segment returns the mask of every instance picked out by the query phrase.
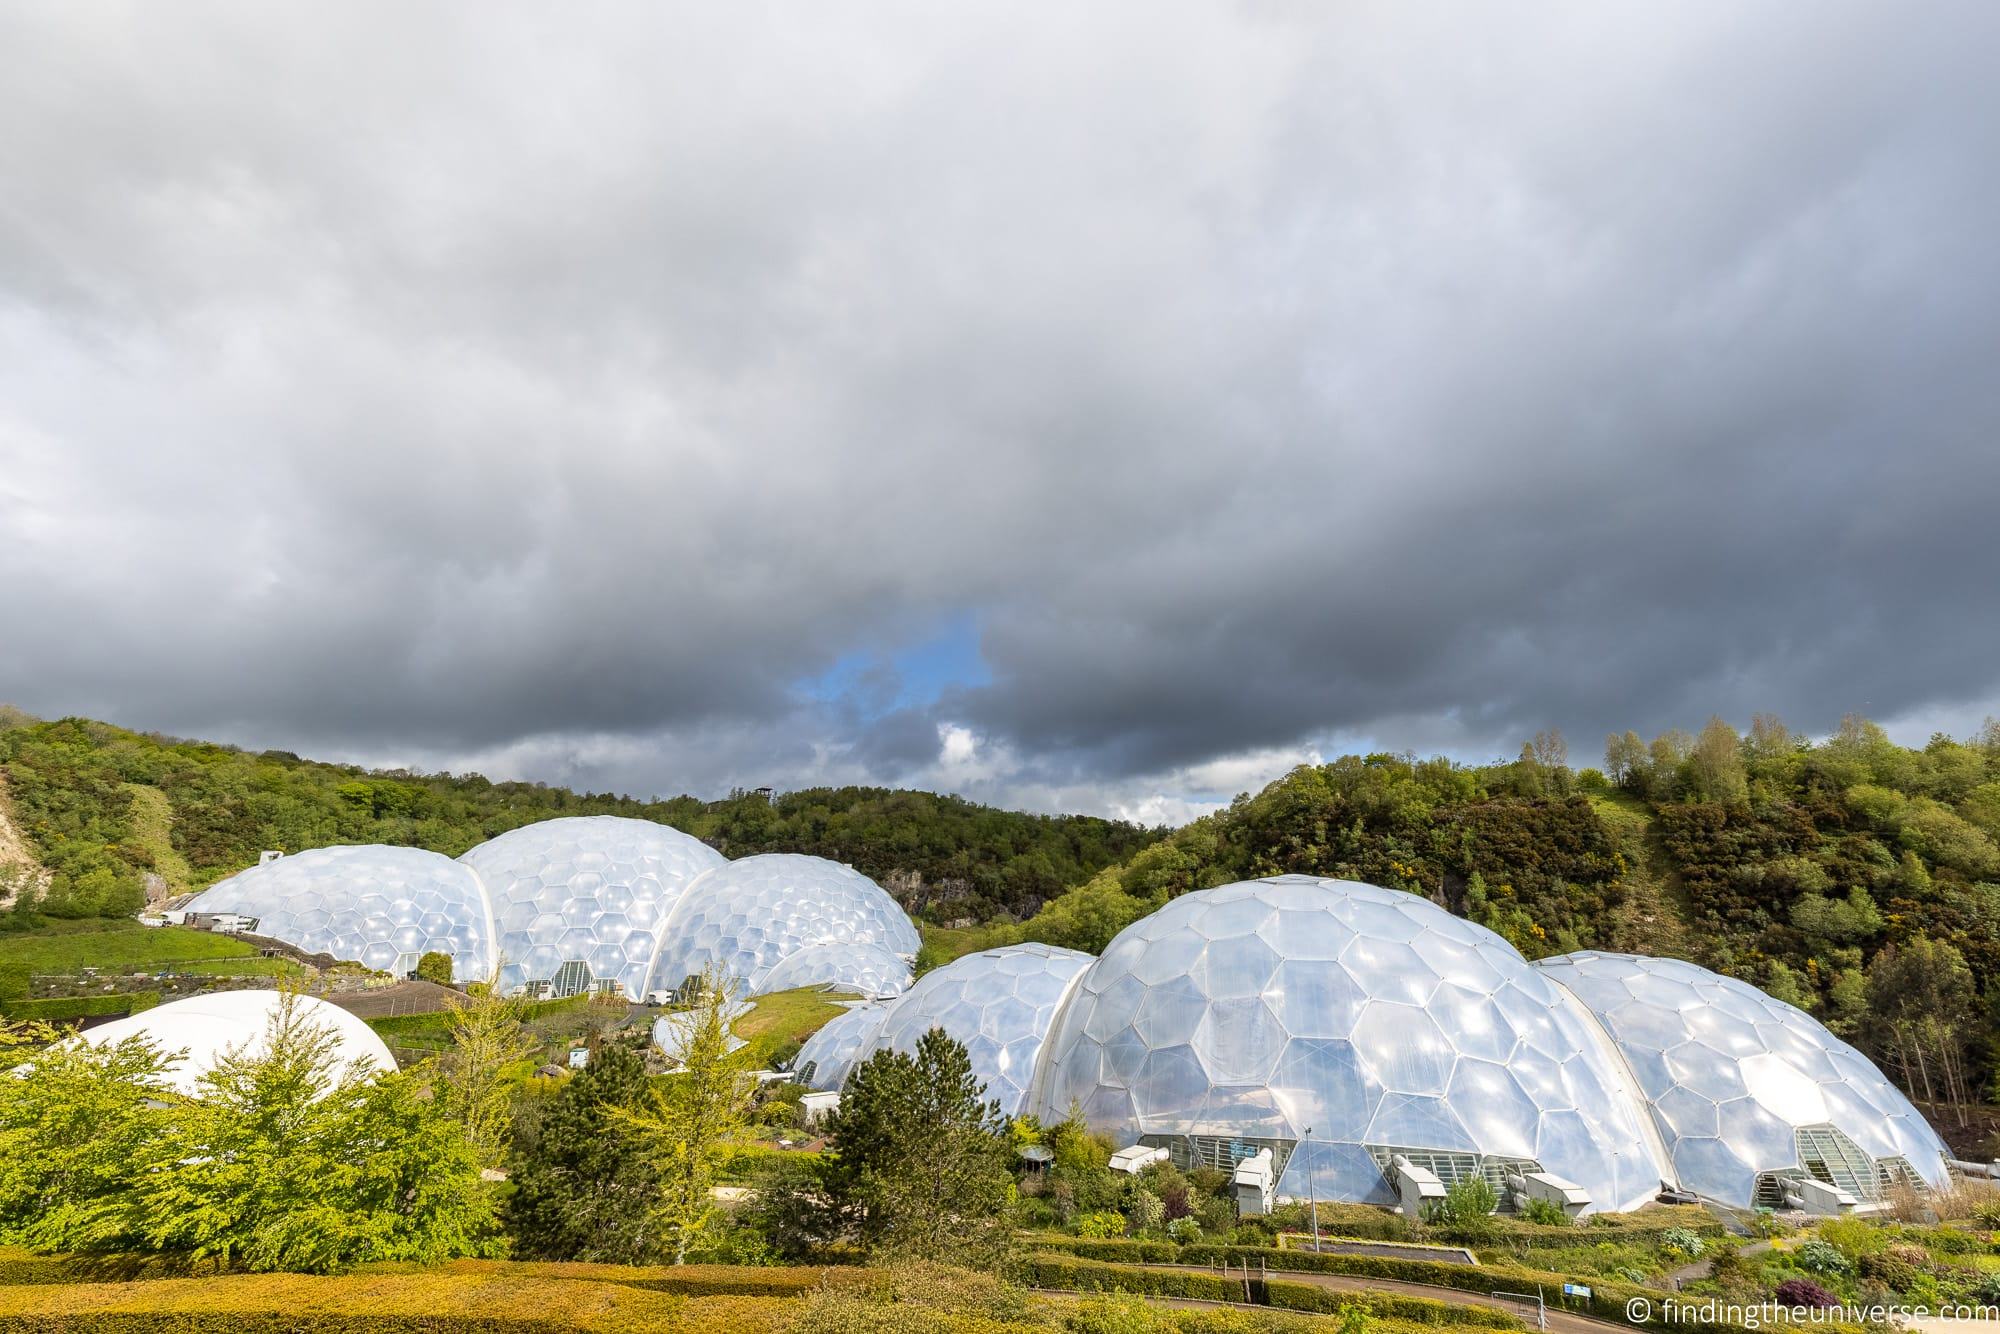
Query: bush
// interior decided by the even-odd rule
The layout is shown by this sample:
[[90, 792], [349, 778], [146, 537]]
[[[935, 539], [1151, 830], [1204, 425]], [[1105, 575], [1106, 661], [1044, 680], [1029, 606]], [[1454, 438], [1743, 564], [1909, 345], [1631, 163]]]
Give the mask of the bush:
[[1156, 1231], [1162, 1226], [1165, 1218], [1165, 1207], [1160, 1198], [1144, 1188], [1137, 1188], [1133, 1192], [1126, 1209], [1130, 1229], [1134, 1234]]
[[1779, 1305], [1827, 1309], [1841, 1306], [1839, 1299], [1825, 1287], [1809, 1279], [1795, 1277], [1781, 1282], [1775, 1290], [1775, 1298]]
[[1823, 1276], [1841, 1276], [1850, 1273], [1852, 1267], [1847, 1257], [1835, 1246], [1821, 1239], [1815, 1238], [1805, 1242], [1797, 1248], [1792, 1257], [1797, 1265], [1809, 1272]]
[[1436, 1226], [1462, 1233], [1482, 1234], [1491, 1230], [1491, 1215], [1498, 1203], [1497, 1193], [1482, 1176], [1470, 1176], [1454, 1182], [1448, 1189], [1444, 1198], [1433, 1202], [1427, 1210], [1426, 1221]]
[[1075, 1226], [1078, 1235], [1087, 1239], [1108, 1239], [1122, 1236], [1126, 1232], [1127, 1223], [1123, 1215], [1106, 1210], [1082, 1215], [1077, 1218]]
[[1539, 1198], [1531, 1198], [1525, 1202], [1520, 1211], [1522, 1218], [1526, 1221], [1540, 1226], [1559, 1227], [1574, 1227], [1574, 1222], [1561, 1206], [1552, 1201]]
[[422, 955], [415, 970], [415, 977], [420, 980], [427, 981], [443, 986], [452, 986], [453, 972], [451, 957], [443, 952], [431, 951]]
[[1187, 1244], [1199, 1241], [1202, 1235], [1200, 1224], [1193, 1217], [1180, 1217], [1167, 1224], [1166, 1230], [1170, 1238], [1177, 1243]]
[[1689, 1259], [1699, 1257], [1707, 1248], [1702, 1238], [1688, 1229], [1678, 1227], [1667, 1230], [1660, 1238], [1661, 1247], [1672, 1254]]

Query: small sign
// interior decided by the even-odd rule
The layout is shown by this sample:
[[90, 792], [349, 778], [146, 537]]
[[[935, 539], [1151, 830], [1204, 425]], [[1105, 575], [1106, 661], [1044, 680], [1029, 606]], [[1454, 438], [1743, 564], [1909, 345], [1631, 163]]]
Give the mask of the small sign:
[[1564, 1295], [1585, 1298], [1591, 1298], [1592, 1290], [1589, 1286], [1568, 1282], [1563, 1282], [1561, 1291]]

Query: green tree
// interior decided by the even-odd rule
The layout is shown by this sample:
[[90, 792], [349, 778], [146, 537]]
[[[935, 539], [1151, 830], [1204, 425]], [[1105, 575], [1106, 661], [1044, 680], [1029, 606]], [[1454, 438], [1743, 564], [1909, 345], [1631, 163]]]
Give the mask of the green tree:
[[746, 1074], [729, 1060], [729, 1016], [733, 1007], [725, 977], [712, 968], [704, 977], [696, 1007], [678, 1017], [677, 1051], [669, 1052], [680, 1068], [650, 1087], [638, 1108], [613, 1107], [610, 1114], [633, 1132], [641, 1150], [655, 1165], [662, 1185], [650, 1212], [675, 1263], [680, 1265], [716, 1219], [718, 1209], [711, 1192], [719, 1162], [746, 1124], [752, 1089]]
[[94, 1251], [118, 1248], [132, 1239], [135, 1228], [131, 1197], [140, 1165], [163, 1127], [164, 1070], [180, 1053], [163, 1053], [142, 1037], [108, 1045], [56, 1041], [57, 1033], [41, 1025], [25, 1025], [11, 1034], [0, 1024], [0, 1069], [14, 1075], [0, 1074], [0, 1242], [51, 1251]]
[[1966, 1033], [1974, 1013], [1977, 989], [1962, 955], [1950, 945], [1921, 935], [1881, 951], [1868, 970], [1868, 1001], [1876, 1047], [1900, 1073], [1904, 1087], [1933, 1105], [1946, 1100], [1959, 1104], [1959, 1121], [1965, 1123], [1963, 1104], [1969, 1100], [1965, 1070]]
[[452, 1012], [452, 1046], [440, 1060], [442, 1078], [439, 1091], [443, 1108], [458, 1124], [482, 1167], [497, 1167], [506, 1156], [513, 1115], [513, 1082], [508, 1068], [529, 1058], [538, 1047], [524, 1025], [522, 1004], [499, 996], [491, 985], [474, 987]]
[[1719, 717], [1711, 717], [1693, 743], [1684, 767], [1683, 791], [1687, 799], [1734, 805], [1748, 800], [1747, 775], [1742, 753], [1742, 742], [1733, 727]]
[[453, 966], [449, 955], [434, 950], [422, 955], [415, 970], [415, 978], [444, 986], [450, 986], [453, 982]]
[[876, 1252], [988, 1268], [1005, 1253], [1010, 1229], [1007, 1214], [1013, 1192], [1006, 1123], [972, 1071], [965, 1047], [936, 1027], [920, 1038], [915, 1054], [879, 1051], [851, 1071], [840, 1104], [827, 1123], [832, 1147], [822, 1182], [831, 1204], [850, 1221], [864, 1247]]
[[196, 1096], [175, 1106], [165, 1128], [143, 1156], [136, 1199], [141, 1237], [151, 1247], [261, 1270], [333, 1272], [373, 1259], [435, 1262], [485, 1248], [493, 1209], [475, 1155], [422, 1076], [340, 1069], [333, 1032], [317, 1024], [293, 994], [274, 1011], [260, 1048], [225, 1054], [202, 1079]]
[[637, 1111], [648, 1098], [643, 1057], [628, 1043], [606, 1043], [594, 1050], [587, 1066], [566, 1078], [546, 1106], [525, 1115], [511, 1145], [509, 1176], [513, 1189], [504, 1206], [516, 1253], [528, 1258], [639, 1264], [657, 1262], [662, 1244], [651, 1213], [662, 1188], [659, 1167], [641, 1148], [630, 1126], [612, 1114], [619, 1109]]

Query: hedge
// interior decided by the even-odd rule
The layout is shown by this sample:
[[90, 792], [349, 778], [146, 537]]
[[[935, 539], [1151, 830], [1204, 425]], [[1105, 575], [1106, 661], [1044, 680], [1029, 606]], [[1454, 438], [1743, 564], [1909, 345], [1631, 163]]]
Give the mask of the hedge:
[[36, 999], [7, 999], [0, 1007], [8, 1019], [59, 1023], [86, 1018], [128, 1015], [152, 1008], [160, 1003], [161, 993], [156, 990], [85, 996]]
[[[1561, 1275], [1504, 1264], [1464, 1265], [1369, 1256], [1319, 1254], [1260, 1247], [1199, 1244], [1179, 1247], [1169, 1243], [1128, 1240], [1088, 1240], [1040, 1235], [1031, 1239], [1031, 1244], [1092, 1260], [1240, 1267], [1247, 1261], [1254, 1269], [1260, 1261], [1271, 1271], [1334, 1274], [1399, 1281], [1480, 1293], [1559, 1292]], [[1656, 1314], [1647, 1327], [1697, 1334], [1742, 1334], [1742, 1327], [1710, 1322], [1667, 1322], [1657, 1314], [1663, 1294], [1655, 1289], [1594, 1276], [1588, 1281], [1593, 1296], [1582, 1301], [1554, 1297], [1549, 1304], [1623, 1325], [1633, 1324], [1626, 1317], [1626, 1303], [1633, 1298], [1650, 1299]], [[1812, 1328], [1820, 1334], [1833, 1334], [1846, 1326], [1815, 1323]]]
[[797, 1296], [687, 1296], [614, 1282], [439, 1273], [349, 1275], [338, 1277], [287, 1275], [233, 1275], [219, 1278], [150, 1280], [130, 1283], [0, 1287], [0, 1327], [43, 1334], [109, 1330], [117, 1334], [209, 1334], [214, 1331], [278, 1334], [329, 1331], [338, 1334], [548, 1334], [574, 1330], [594, 1334], [627, 1334], [638, 1328], [670, 1334], [761, 1334], [781, 1328], [797, 1314]]
[[[1217, 1274], [1184, 1270], [1137, 1268], [1067, 1257], [1042, 1255], [1025, 1257], [1019, 1268], [1026, 1283], [1041, 1288], [1085, 1292], [1125, 1292], [1139, 1295], [1241, 1303], [1245, 1298], [1244, 1280]], [[1521, 1323], [1510, 1314], [1489, 1308], [1454, 1304], [1432, 1299], [1380, 1292], [1358, 1293], [1335, 1290], [1307, 1283], [1273, 1280], [1262, 1284], [1271, 1307], [1317, 1314], [1336, 1314], [1358, 1308], [1370, 1314], [1422, 1325], [1515, 1329]]]

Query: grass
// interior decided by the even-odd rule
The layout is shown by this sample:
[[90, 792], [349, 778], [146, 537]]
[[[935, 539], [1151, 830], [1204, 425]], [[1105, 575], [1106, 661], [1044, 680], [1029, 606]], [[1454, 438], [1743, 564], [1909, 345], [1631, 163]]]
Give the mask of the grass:
[[1016, 943], [1021, 939], [1020, 926], [1006, 922], [993, 922], [971, 927], [954, 928], [920, 924], [919, 929], [927, 961], [933, 961], [933, 966], [941, 966], [967, 954]]
[[840, 1002], [854, 997], [815, 988], [803, 988], [755, 998], [749, 1012], [736, 1021], [732, 1028], [735, 1035], [749, 1044], [754, 1059], [762, 1059], [784, 1046], [802, 1042], [845, 1008]]
[[207, 970], [218, 960], [233, 959], [262, 963], [255, 948], [240, 939], [185, 927], [169, 926], [148, 928], [126, 919], [95, 919], [88, 921], [55, 923], [35, 931], [0, 935], [0, 998], [26, 996], [31, 973], [73, 973], [89, 967], [102, 971], [153, 972], [171, 964], [171, 971], [184, 971], [182, 965], [193, 964]]
[[145, 849], [153, 858], [154, 869], [164, 878], [173, 894], [182, 894], [196, 888], [196, 878], [190, 866], [171, 841], [172, 815], [169, 799], [159, 788], [141, 784], [124, 784], [123, 789], [131, 798], [130, 818], [133, 843]]

